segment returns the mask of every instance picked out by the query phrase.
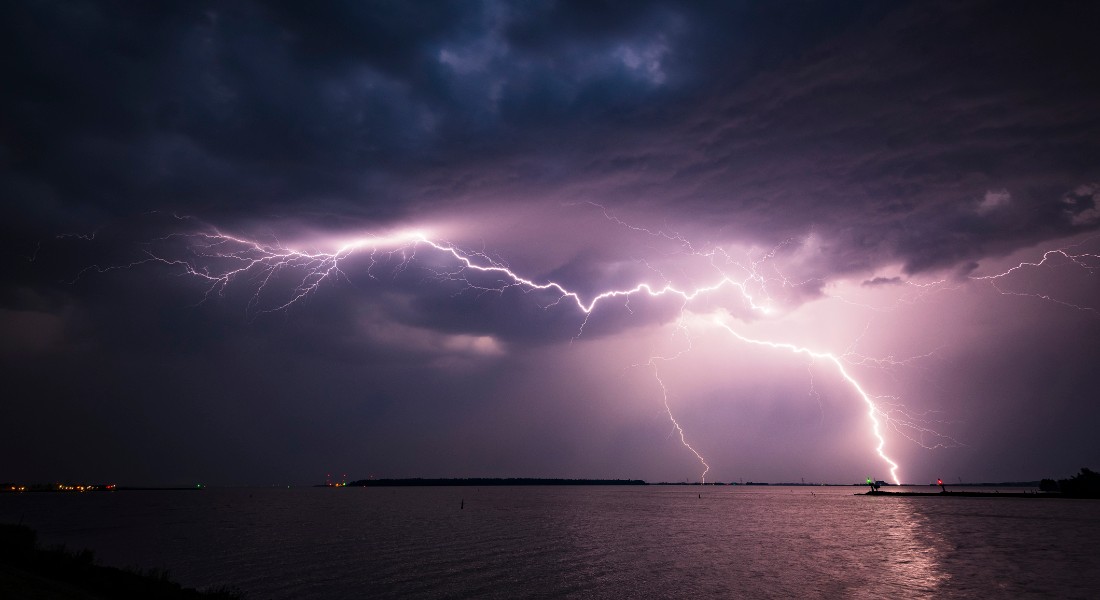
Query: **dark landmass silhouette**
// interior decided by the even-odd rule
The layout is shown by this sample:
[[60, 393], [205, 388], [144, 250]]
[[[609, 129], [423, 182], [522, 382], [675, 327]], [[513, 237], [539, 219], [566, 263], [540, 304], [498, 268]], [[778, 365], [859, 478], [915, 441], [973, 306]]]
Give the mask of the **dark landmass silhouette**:
[[[1014, 498], [1061, 498], [1084, 499], [1100, 499], [1100, 474], [1083, 467], [1080, 473], [1069, 478], [1056, 481], [1052, 479], [1044, 479], [1039, 482], [1030, 482], [1038, 485], [1039, 492], [959, 491], [947, 490], [948, 483], [943, 485], [944, 490], [937, 492], [897, 492], [881, 491], [876, 488], [864, 493], [865, 495], [882, 496], [925, 496], [948, 497], [991, 497]], [[952, 487], [992, 486], [997, 484], [960, 484]], [[1023, 487], [1015, 483], [1003, 484], [1003, 487]]]
[[370, 479], [353, 481], [346, 484], [346, 487], [376, 487], [399, 486], [533, 486], [568, 485], [575, 486], [598, 485], [604, 486], [611, 485], [648, 485], [642, 480], [600, 479], [523, 478], [406, 478], [404, 479]]
[[154, 598], [168, 600], [238, 600], [244, 597], [242, 593], [226, 588], [202, 591], [184, 587], [170, 580], [168, 571], [162, 570], [135, 571], [95, 565], [93, 552], [87, 549], [77, 552], [67, 551], [64, 546], [44, 548], [37, 543], [37, 531], [25, 526], [13, 524], [0, 524], [0, 598], [46, 598], [89, 599], [98, 598], [139, 599]]
[[1088, 468], [1081, 468], [1079, 473], [1069, 478], [1056, 481], [1049, 479], [1043, 479], [1039, 485], [1041, 491], [1048, 492], [1057, 492], [1067, 497], [1080, 498], [1100, 498], [1100, 473], [1095, 472]]

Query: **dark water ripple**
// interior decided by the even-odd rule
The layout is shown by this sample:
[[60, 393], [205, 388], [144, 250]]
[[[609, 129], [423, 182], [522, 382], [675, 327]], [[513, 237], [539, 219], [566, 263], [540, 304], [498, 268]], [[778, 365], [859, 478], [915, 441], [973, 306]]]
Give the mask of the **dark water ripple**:
[[83, 495], [41, 494], [0, 497], [0, 519], [36, 526], [44, 542], [94, 549], [100, 562], [120, 566], [168, 568], [176, 580], [196, 588], [226, 584], [244, 589], [250, 598], [682, 598], [686, 597], [949, 598], [1023, 597], [1094, 598], [1100, 586], [1100, 502], [998, 498], [871, 498], [855, 495], [853, 488], [702, 488], [630, 487], [215, 489], [198, 492], [133, 492]]

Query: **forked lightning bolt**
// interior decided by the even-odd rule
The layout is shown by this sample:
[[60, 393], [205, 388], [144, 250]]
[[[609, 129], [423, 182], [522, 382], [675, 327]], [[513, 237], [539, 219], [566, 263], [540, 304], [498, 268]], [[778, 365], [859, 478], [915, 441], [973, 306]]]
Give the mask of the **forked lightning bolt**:
[[844, 368], [844, 364], [838, 356], [830, 353], [814, 351], [808, 348], [785, 342], [775, 342], [755, 339], [744, 336], [732, 328], [725, 320], [716, 317], [713, 321], [715, 325], [726, 331], [739, 340], [745, 343], [804, 355], [829, 362], [835, 367], [839, 375], [850, 384], [853, 389], [867, 406], [868, 412], [868, 417], [872, 424], [872, 432], [877, 441], [875, 449], [877, 454], [889, 467], [889, 471], [893, 482], [900, 485], [900, 478], [898, 474], [899, 465], [885, 454], [885, 440], [881, 432], [881, 424], [878, 417], [882, 413], [872, 398], [852, 375]]
[[[1034, 262], [1024, 261], [999, 273], [982, 276], [970, 276], [971, 280], [988, 282], [997, 292], [1004, 295], [1023, 296], [1032, 297], [1062, 305], [1071, 308], [1096, 314], [1100, 314], [1097, 308], [1074, 303], [1059, 299], [1045, 293], [1008, 291], [999, 286], [999, 281], [1007, 278], [1020, 271], [1044, 267], [1049, 263], [1060, 258], [1091, 275], [1100, 270], [1100, 254], [1071, 252], [1070, 247], [1045, 251], [1041, 259]], [[1087, 243], [1095, 238], [1091, 238], [1075, 246]]]
[[[365, 235], [329, 244], [334, 250], [298, 249], [210, 230], [170, 235], [154, 240], [141, 259], [123, 265], [89, 267], [76, 276], [78, 280], [87, 271], [108, 272], [154, 262], [181, 268], [184, 274], [207, 282], [203, 300], [222, 294], [240, 279], [255, 287], [246, 309], [253, 314], [286, 310], [314, 293], [326, 281], [349, 278], [342, 265], [353, 255], [366, 255], [371, 259], [365, 273], [370, 276], [379, 259], [398, 260], [398, 271], [408, 268], [420, 250], [429, 249], [454, 265], [444, 270], [424, 268], [441, 279], [461, 282], [469, 289], [482, 293], [502, 293], [508, 289], [549, 292], [553, 298], [544, 308], [564, 303], [573, 305], [583, 316], [576, 335], [581, 335], [591, 315], [601, 303], [618, 298], [628, 307], [633, 296], [670, 297], [678, 299], [682, 306], [676, 330], [684, 332], [689, 348], [671, 357], [652, 356], [643, 366], [650, 368], [661, 392], [664, 408], [681, 442], [703, 465], [703, 482], [711, 466], [689, 441], [673, 413], [668, 389], [658, 370], [658, 362], [676, 359], [690, 350], [690, 339], [685, 323], [691, 303], [699, 297], [728, 289], [736, 291], [745, 308], [762, 317], [774, 313], [767, 288], [776, 282], [785, 289], [802, 285], [786, 278], [771, 261], [782, 247], [795, 242], [788, 240], [755, 260], [737, 261], [721, 247], [701, 251], [680, 234], [634, 226], [619, 219], [600, 204], [587, 203], [600, 209], [607, 220], [629, 231], [662, 239], [680, 246], [675, 254], [704, 259], [714, 274], [706, 285], [683, 287], [675, 285], [648, 262], [644, 264], [663, 282], [642, 281], [620, 289], [609, 289], [586, 296], [557, 281], [527, 278], [484, 252], [470, 252], [421, 230], [409, 230], [383, 235]], [[832, 366], [865, 405], [875, 443], [874, 452], [887, 466], [894, 483], [900, 483], [899, 466], [885, 451], [884, 425], [925, 448], [961, 445], [955, 440], [928, 428], [925, 416], [913, 416], [892, 397], [871, 395], [850, 372], [846, 366], [889, 368], [930, 357], [934, 352], [905, 359], [867, 357], [849, 349], [842, 353], [831, 353], [789, 342], [752, 338], [733, 328], [727, 315], [715, 317], [712, 313], [703, 320], [745, 344], [806, 357]], [[1045, 267], [1057, 258], [1092, 275], [1100, 268], [1100, 255], [1074, 251], [1074, 246], [1046, 251], [1038, 261], [1020, 263], [999, 273], [968, 278], [989, 283], [1001, 294], [1032, 296], [1096, 314], [1098, 308], [1070, 303], [1039, 293], [1005, 291], [997, 283], [1020, 271]], [[925, 292], [945, 290], [946, 279], [924, 284], [895, 279]], [[263, 297], [282, 293], [274, 304], [264, 307]], [[288, 280], [294, 282], [289, 291], [276, 287]], [[769, 277], [762, 273], [765, 264], [774, 273]], [[742, 273], [736, 278], [727, 273], [734, 268]], [[94, 240], [94, 234], [78, 238]], [[195, 220], [190, 217], [175, 217], [179, 220]]]
[[[450, 243], [432, 238], [423, 231], [408, 231], [387, 235], [367, 235], [344, 241], [331, 251], [292, 249], [279, 243], [267, 244], [213, 230], [209, 232], [175, 234], [159, 239], [163, 241], [184, 241], [189, 255], [172, 256], [147, 249], [146, 257], [125, 265], [88, 268], [99, 272], [132, 267], [146, 263], [159, 263], [181, 267], [185, 273], [207, 282], [204, 299], [222, 293], [238, 279], [251, 280], [256, 287], [248, 306], [251, 311], [266, 312], [286, 310], [314, 292], [327, 280], [348, 277], [341, 265], [354, 254], [368, 254], [373, 266], [378, 256], [399, 257], [402, 269], [415, 259], [418, 250], [429, 249], [450, 257], [455, 267], [435, 274], [446, 279], [463, 281], [472, 290], [500, 293], [511, 287], [549, 292], [556, 297], [547, 307], [568, 302], [585, 315], [578, 336], [590, 314], [604, 301], [641, 295], [678, 298], [684, 309], [699, 296], [725, 289], [736, 290], [745, 306], [757, 314], [766, 315], [772, 312], [765, 301], [758, 301], [753, 291], [763, 289], [764, 279], [756, 269], [761, 261], [752, 261], [749, 267], [734, 263], [746, 272], [742, 279], [734, 278], [722, 271], [707, 285], [689, 288], [678, 287], [667, 281], [662, 283], [640, 282], [627, 288], [606, 290], [586, 297], [557, 281], [538, 281], [520, 274], [483, 253], [465, 251]], [[739, 334], [727, 322], [715, 321], [717, 325], [743, 342], [802, 354], [831, 363], [867, 405], [878, 456], [887, 464], [893, 480], [898, 483], [898, 465], [887, 455], [879, 417], [885, 415], [835, 355], [793, 345], [752, 339]], [[704, 458], [688, 441], [670, 406], [668, 391], [658, 372], [655, 356], [648, 362], [661, 389], [665, 409], [683, 445], [698, 458], [704, 469], [701, 475], [704, 481], [710, 467]], [[290, 277], [295, 283], [292, 289], [272, 307], [261, 309], [261, 297], [277, 278]], [[468, 279], [474, 273], [494, 275], [499, 278], [489, 284]], [[667, 236], [685, 244], [688, 254], [713, 257], [719, 253], [702, 254], [690, 247], [678, 236]]]

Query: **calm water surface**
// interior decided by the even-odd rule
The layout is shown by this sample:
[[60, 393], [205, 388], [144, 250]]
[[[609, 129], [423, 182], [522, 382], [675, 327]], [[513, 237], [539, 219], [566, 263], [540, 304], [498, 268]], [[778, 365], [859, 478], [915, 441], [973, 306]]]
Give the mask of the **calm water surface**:
[[236, 586], [251, 598], [643, 598], [727, 597], [938, 598], [1100, 598], [1100, 501], [996, 498], [874, 498], [854, 495], [855, 487], [647, 487], [579, 487], [210, 489], [199, 492], [143, 491], [85, 494], [29, 494], [0, 496], [0, 520], [35, 526], [43, 543], [92, 548], [103, 565], [167, 568], [175, 580], [192, 587]]

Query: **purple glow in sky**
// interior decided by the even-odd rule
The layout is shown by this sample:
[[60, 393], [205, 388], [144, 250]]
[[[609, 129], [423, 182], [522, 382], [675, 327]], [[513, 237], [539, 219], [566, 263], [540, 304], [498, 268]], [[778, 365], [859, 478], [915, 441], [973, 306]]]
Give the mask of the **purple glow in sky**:
[[1058, 478], [1099, 462], [1095, 366], [1100, 360], [1100, 120], [1100, 63], [1085, 40], [1098, 9], [1083, 4], [889, 4], [763, 6], [485, 2], [373, 4], [308, 10], [280, 3], [163, 7], [13, 5], [2, 9], [10, 85], [0, 95], [9, 123], [0, 130], [1, 185], [11, 204], [3, 229], [7, 259], [0, 308], [6, 423], [0, 480], [103, 479], [149, 482], [304, 483], [328, 472], [395, 477], [503, 476], [855, 482], [867, 476], [910, 482]]

